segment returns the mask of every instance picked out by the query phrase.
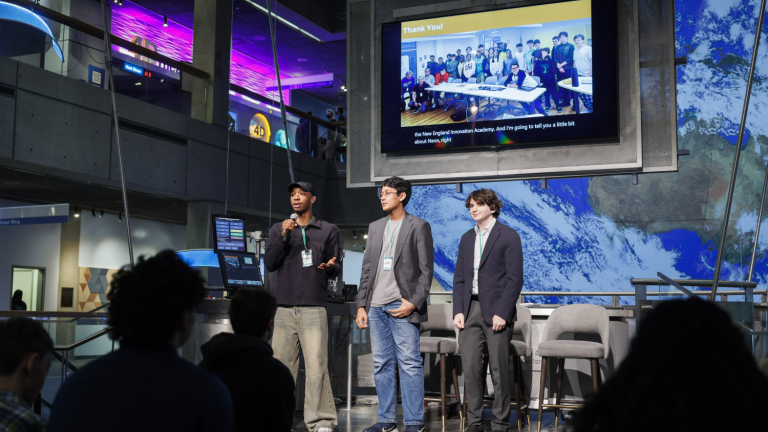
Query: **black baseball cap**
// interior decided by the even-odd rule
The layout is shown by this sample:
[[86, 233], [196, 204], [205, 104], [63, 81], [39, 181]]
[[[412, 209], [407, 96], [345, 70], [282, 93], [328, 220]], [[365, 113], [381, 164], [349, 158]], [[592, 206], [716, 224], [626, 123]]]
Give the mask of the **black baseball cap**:
[[313, 196], [316, 196], [315, 190], [312, 184], [308, 182], [293, 182], [295, 183], [291, 183], [288, 187], [288, 191], [290, 192], [295, 188], [299, 188], [306, 192], [310, 192]]

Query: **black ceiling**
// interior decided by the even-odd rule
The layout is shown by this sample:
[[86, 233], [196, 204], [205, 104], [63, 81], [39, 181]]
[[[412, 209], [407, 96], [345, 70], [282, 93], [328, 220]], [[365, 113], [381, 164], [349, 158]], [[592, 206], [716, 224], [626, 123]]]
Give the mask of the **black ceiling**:
[[[346, 81], [346, 40], [339, 40], [320, 43], [278, 22], [276, 28], [276, 42], [280, 69], [282, 73], [295, 77], [330, 72], [334, 74], [335, 83], [332, 88], [303, 90], [313, 96], [333, 105], [339, 104], [338, 91], [341, 83]], [[242, 1], [235, 0], [234, 5], [233, 30], [233, 48], [271, 67], [273, 63], [273, 58], [267, 14]], [[189, 28], [193, 27], [194, 0], [132, 0], [132, 2]], [[336, 10], [345, 10], [347, 4], [342, 0], [327, 0], [328, 8]], [[283, 11], [284, 18], [293, 22], [290, 15]]]

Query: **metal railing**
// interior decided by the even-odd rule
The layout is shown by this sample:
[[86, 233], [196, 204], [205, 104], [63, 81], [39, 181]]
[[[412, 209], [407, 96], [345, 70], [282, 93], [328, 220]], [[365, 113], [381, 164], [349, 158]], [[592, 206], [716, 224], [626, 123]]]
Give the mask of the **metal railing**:
[[[586, 291], [580, 292], [566, 291], [523, 291], [520, 295], [520, 302], [525, 303], [526, 296], [540, 296], [563, 297], [583, 296], [584, 297], [612, 297], [611, 306], [620, 307], [619, 297], [636, 297], [635, 291]], [[747, 290], [735, 290], [731, 291], [721, 291], [717, 293], [725, 302], [729, 296], [739, 295], [743, 296], [747, 294]], [[680, 296], [685, 294], [673, 291], [654, 292], [644, 294], [647, 296]], [[762, 295], [762, 303], [768, 303], [768, 289], [752, 290], [753, 295]], [[698, 296], [707, 296], [711, 295], [711, 291], [707, 290], [696, 290], [691, 292]], [[453, 292], [430, 292], [429, 296], [453, 296]], [[720, 287], [727, 286], [721, 282]]]

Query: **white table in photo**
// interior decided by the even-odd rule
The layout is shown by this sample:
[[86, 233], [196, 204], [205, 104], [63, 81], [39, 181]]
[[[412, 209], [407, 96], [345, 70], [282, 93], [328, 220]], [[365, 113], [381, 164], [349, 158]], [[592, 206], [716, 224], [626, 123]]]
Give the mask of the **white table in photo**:
[[[579, 86], [575, 87], [571, 85], [571, 78], [559, 81], [557, 85], [562, 88], [568, 90], [572, 92], [579, 93], [587, 95], [592, 96], [593, 92], [592, 77], [579, 77]], [[575, 100], [574, 103], [574, 107], [577, 115], [580, 113], [580, 106], [577, 96], [573, 95]]]
[[[454, 94], [461, 94], [466, 96], [490, 98], [500, 99], [510, 101], [516, 101], [524, 103], [532, 103], [546, 92], [546, 88], [538, 87], [530, 91], [521, 90], [516, 88], [509, 88], [502, 85], [471, 84], [465, 83], [441, 83], [441, 84], [427, 88], [427, 91], [451, 93]], [[487, 90], [479, 90], [481, 86], [486, 87], [499, 88], [504, 89], [499, 91]], [[468, 104], [465, 104], [465, 110], [469, 109]], [[469, 115], [467, 115], [467, 121], [469, 121]]]

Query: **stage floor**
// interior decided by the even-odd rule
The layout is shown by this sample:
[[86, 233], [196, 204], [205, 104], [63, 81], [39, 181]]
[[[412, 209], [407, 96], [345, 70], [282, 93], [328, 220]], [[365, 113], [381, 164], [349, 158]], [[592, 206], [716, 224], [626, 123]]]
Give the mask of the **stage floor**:
[[[346, 411], [346, 405], [337, 405], [338, 425], [335, 432], [360, 432], [375, 423], [377, 419], [377, 405], [353, 405], [351, 412]], [[458, 432], [462, 431], [458, 415], [447, 419], [445, 428], [442, 427], [442, 420], [437, 406], [430, 406], [425, 409], [425, 422], [427, 431]], [[294, 432], [307, 432], [303, 419], [303, 412], [297, 412], [294, 423]], [[554, 424], [554, 413], [550, 411], [544, 414], [545, 421], [542, 430], [555, 431]], [[484, 412], [484, 430], [491, 432], [492, 407], [487, 406]], [[531, 416], [532, 426], [524, 425], [522, 431], [536, 431], [537, 427], [535, 410], [531, 410]], [[512, 426], [509, 431], [518, 431], [516, 415], [513, 407], [510, 420]], [[398, 428], [400, 432], [404, 431], [405, 427], [402, 423], [402, 412], [401, 405], [398, 405], [398, 418], [400, 422]], [[559, 430], [564, 431], [562, 419], [559, 423]]]

